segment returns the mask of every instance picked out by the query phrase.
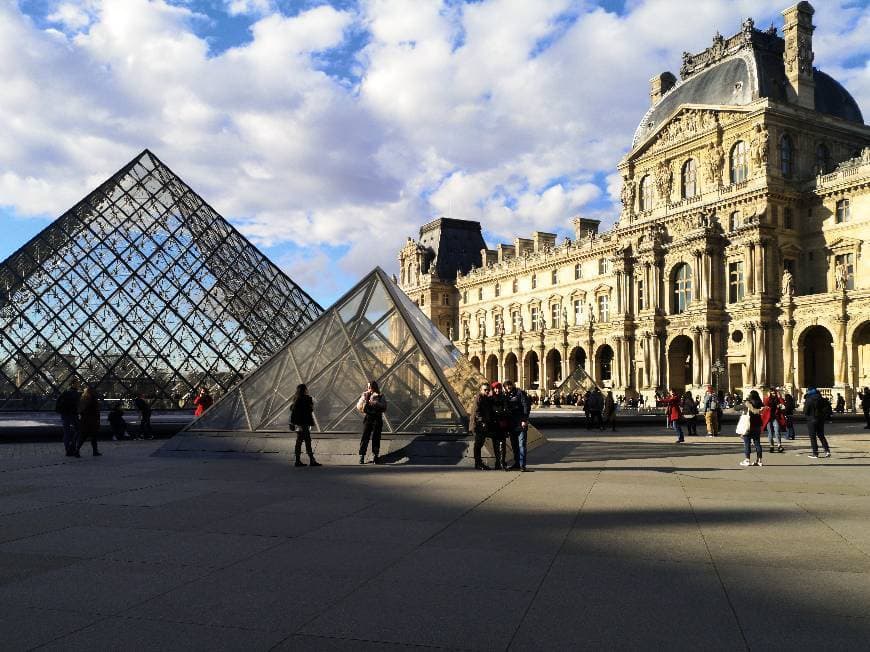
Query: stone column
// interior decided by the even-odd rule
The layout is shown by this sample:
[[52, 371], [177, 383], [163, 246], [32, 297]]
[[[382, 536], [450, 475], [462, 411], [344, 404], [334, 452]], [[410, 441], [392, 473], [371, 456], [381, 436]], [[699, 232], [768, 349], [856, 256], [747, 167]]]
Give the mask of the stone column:
[[654, 303], [654, 308], [665, 310], [661, 300], [661, 272], [659, 264], [657, 262], [653, 268]]
[[518, 386], [524, 389], [528, 389], [525, 384], [525, 379], [524, 368], [525, 364], [524, 355], [524, 351], [521, 344], [517, 352], [517, 382]]
[[539, 354], [538, 358], [539, 370], [539, 392], [545, 392], [549, 389], [547, 386], [547, 378], [546, 373], [547, 369], [545, 352], [546, 352], [545, 346], [542, 340], [539, 346]]
[[645, 309], [650, 305], [651, 289], [651, 272], [649, 264], [644, 264], [643, 271], [644, 293], [643, 305], [638, 308], [642, 310]]
[[620, 315], [624, 313], [624, 309], [623, 308], [624, 304], [623, 299], [623, 275], [621, 271], [617, 271], [615, 275], [616, 289], [616, 299], [617, 303], [616, 308], [616, 314]]
[[847, 330], [849, 318], [848, 315], [842, 315], [836, 318], [838, 326], [837, 340], [835, 343], [835, 352], [838, 363], [836, 366], [836, 375], [835, 384], [839, 387], [844, 387], [849, 384], [848, 371], [848, 357]]
[[693, 282], [692, 301], [698, 301], [702, 300], [702, 286], [703, 284], [701, 262], [701, 255], [699, 251], [693, 251], [693, 258], [692, 270], [693, 276]]
[[651, 347], [651, 390], [659, 389], [661, 380], [660, 369], [660, 342], [658, 334], [654, 333], [653, 334], [650, 341]]
[[753, 244], [747, 245], [746, 256], [747, 268], [745, 277], [746, 281], [746, 294], [749, 295], [754, 294], [755, 290], [755, 286], [754, 246]]
[[761, 242], [758, 247], [758, 263], [757, 267], [758, 273], [757, 292], [760, 294], [767, 292], [766, 282], [767, 272], [767, 247], [765, 243]]
[[649, 388], [651, 385], [651, 351], [650, 332], [643, 333], [642, 344], [644, 365], [643, 372], [643, 388]]
[[708, 326], [702, 329], [703, 334], [702, 343], [702, 385], [713, 384], [712, 375], [713, 343], [712, 330]]
[[755, 324], [749, 324], [747, 329], [749, 353], [746, 367], [747, 371], [746, 385], [750, 387], [756, 386], [756, 369], [755, 365], [756, 353], [756, 341]]
[[768, 386], [767, 361], [767, 324], [759, 324], [756, 358], [758, 361], [758, 382], [760, 386]]
[[614, 388], [621, 387], [623, 384], [622, 380], [623, 366], [622, 362], [623, 358], [623, 338], [619, 336], [614, 338], [616, 351], [615, 352], [615, 358], [613, 362], [613, 381], [612, 383]]
[[783, 383], [789, 393], [793, 393], [796, 385], [794, 375], [794, 364], [793, 337], [795, 322], [793, 318], [794, 305], [791, 297], [785, 297], [787, 302], [784, 306], [785, 311], [785, 315], [781, 322], [783, 329], [782, 353], [783, 357]]
[[700, 334], [700, 328], [692, 328], [693, 354], [692, 366], [693, 376], [693, 383], [696, 387], [701, 385], [702, 368], [701, 359], [702, 361]]
[[622, 372], [623, 384], [626, 389], [634, 386], [634, 379], [631, 367], [632, 347], [633, 337], [630, 336], [625, 338], [623, 346], [623, 363]]
[[586, 371], [594, 380], [596, 376], [596, 363], [594, 353], [594, 349], [593, 328], [591, 324], [588, 333], [588, 338], [586, 344], [587, 355], [586, 362]]
[[500, 342], [499, 348], [497, 356], [498, 360], [498, 366], [499, 380], [504, 381], [506, 377], [505, 368], [505, 358], [506, 358], [503, 347], [503, 344]]
[[569, 370], [568, 349], [567, 342], [563, 342], [561, 349], [561, 376], [563, 381], [567, 378], [569, 374]]

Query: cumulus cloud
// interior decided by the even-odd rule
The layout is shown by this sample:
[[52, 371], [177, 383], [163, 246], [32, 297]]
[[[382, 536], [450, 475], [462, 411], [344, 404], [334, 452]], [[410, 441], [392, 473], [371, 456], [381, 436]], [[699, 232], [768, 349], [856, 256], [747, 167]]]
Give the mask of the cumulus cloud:
[[[579, 0], [486, 0], [470, 3], [442, 0], [404, 0], [362, 0], [329, 4], [310, 1], [295, 15], [284, 15], [273, 0], [223, 0], [223, 11], [250, 21], [249, 40], [215, 53], [203, 32], [218, 19], [197, 14], [203, 4], [165, 0], [67, 0], [53, 3], [40, 24], [14, 3], [0, 2], [0, 202], [22, 215], [57, 215], [144, 147], [149, 147], [258, 244], [276, 248], [293, 242], [293, 255], [281, 261], [314, 293], [334, 294], [326, 269], [330, 264], [354, 276], [377, 264], [392, 268], [397, 247], [422, 224], [438, 214], [481, 220], [492, 242], [536, 230], [570, 232], [570, 218], [578, 213], [611, 219], [616, 213], [620, 180], [613, 172], [648, 104], [648, 79], [658, 72], [679, 67], [681, 51], [707, 48], [714, 31], [733, 32], [750, 13], [763, 25], [785, 7], [783, 0], [694, 1], [691, 12], [674, 0], [637, 0], [618, 14]], [[854, 60], [868, 55], [869, 8], [845, 0], [818, 5], [815, 62], [845, 82], [865, 108], [870, 100], [870, 68]]]

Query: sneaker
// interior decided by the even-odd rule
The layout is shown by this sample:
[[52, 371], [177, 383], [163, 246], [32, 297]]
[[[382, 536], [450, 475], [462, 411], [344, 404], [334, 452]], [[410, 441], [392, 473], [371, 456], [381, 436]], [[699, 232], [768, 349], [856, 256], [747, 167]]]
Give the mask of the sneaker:
[[309, 466], [312, 467], [320, 467], [323, 465], [312, 458], [309, 463]]
[[819, 459], [819, 456], [815, 454], [811, 454], [811, 455], [806, 456], [811, 459]]
[[742, 466], [748, 466], [752, 465], [752, 463], [750, 459], [745, 459], [739, 463]]
[[763, 466], [762, 460], [758, 459], [760, 460], [756, 460], [754, 463], [755, 466], [759, 466], [759, 467]]
[[826, 451], [822, 456], [824, 458], [829, 458], [831, 457], [831, 453], [830, 451]]
[[770, 453], [774, 453], [775, 451], [775, 450], [774, 446], [770, 446], [769, 451]]
[[359, 464], [365, 464], [365, 457], [364, 455], [360, 455], [359, 460]]
[[778, 453], [784, 453], [784, 448], [783, 446], [779, 446], [777, 450]]
[[304, 463], [300, 460], [296, 460], [294, 466], [297, 467], [304, 467], [307, 465]]
[[474, 466], [475, 470], [482, 470], [486, 471], [490, 470], [490, 467], [481, 462], [476, 462]]
[[92, 455], [95, 457], [98, 456], [102, 456], [102, 453], [98, 452], [94, 452]]
[[111, 439], [113, 440], [111, 441], [118, 441], [118, 437], [115, 435], [113, 435]]

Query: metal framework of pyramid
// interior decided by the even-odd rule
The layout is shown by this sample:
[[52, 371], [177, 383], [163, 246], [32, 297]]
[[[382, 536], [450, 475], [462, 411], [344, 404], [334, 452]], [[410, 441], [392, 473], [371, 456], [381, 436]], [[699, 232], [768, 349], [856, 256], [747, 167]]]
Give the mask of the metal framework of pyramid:
[[315, 433], [359, 433], [362, 419], [354, 407], [368, 380], [377, 380], [389, 405], [384, 420], [384, 432], [399, 434], [432, 434], [463, 435], [467, 429], [467, 409], [484, 379], [458, 350], [387, 276], [377, 267], [302, 333], [228, 393], [202, 416], [187, 427], [187, 431], [220, 432], [289, 432], [289, 416], [292, 399], [298, 384], [305, 383], [314, 399]]
[[320, 315], [323, 309], [147, 149], [0, 265], [0, 409], [51, 409], [56, 396], [73, 376], [93, 385], [104, 399], [125, 399], [142, 392], [157, 408], [181, 408], [199, 385], [223, 392], [269, 357]]
[[583, 366], [577, 365], [574, 371], [563, 381], [555, 388], [563, 395], [572, 393], [576, 391], [585, 393], [598, 386], [590, 374], [588, 374]]

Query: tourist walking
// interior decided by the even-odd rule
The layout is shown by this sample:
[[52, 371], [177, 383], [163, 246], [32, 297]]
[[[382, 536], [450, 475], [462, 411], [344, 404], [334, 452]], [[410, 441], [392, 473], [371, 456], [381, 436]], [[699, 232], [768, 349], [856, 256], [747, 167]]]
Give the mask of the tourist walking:
[[482, 450], [491, 427], [493, 421], [490, 396], [491, 388], [488, 382], [482, 382], [479, 387], [479, 392], [472, 405], [469, 417], [469, 431], [474, 435], [473, 453], [476, 470], [491, 470], [482, 460]]
[[684, 394], [681, 408], [688, 436], [697, 436], [696, 425], [696, 416], [698, 412], [698, 405], [694, 397], [691, 392], [687, 391]]
[[830, 401], [822, 396], [816, 388], [810, 387], [806, 392], [804, 404], [804, 413], [807, 418], [807, 428], [811, 443], [812, 453], [808, 458], [819, 459], [818, 443], [821, 442], [824, 452], [823, 457], [827, 458], [831, 456], [830, 448], [824, 433], [826, 421], [831, 417], [832, 411]]
[[153, 434], [151, 426], [151, 415], [152, 409], [150, 404], [144, 396], [143, 394], [139, 394], [134, 401], [134, 406], [139, 412], [140, 417], [139, 434], [140, 437], [146, 439], [153, 439]]
[[296, 431], [297, 435], [295, 446], [295, 467], [302, 467], [307, 465], [301, 461], [301, 450], [304, 443], [310, 467], [320, 467], [313, 454], [310, 430], [314, 423], [313, 415], [314, 407], [313, 398], [309, 395], [305, 384], [298, 384], [291, 408], [290, 419], [290, 429]]
[[784, 449], [782, 445], [782, 428], [784, 425], [784, 419], [782, 413], [782, 404], [781, 399], [778, 393], [775, 389], [770, 389], [764, 401], [764, 409], [762, 415], [762, 428], [766, 429], [769, 441], [769, 452], [776, 452], [783, 453]]
[[744, 415], [748, 417], [748, 424], [745, 432], [741, 433], [744, 449], [744, 460], [740, 463], [743, 467], [753, 465], [751, 461], [751, 444], [754, 444], [756, 452], [756, 460], [754, 465], [762, 466], [762, 460], [763, 452], [760, 437], [761, 437], [762, 423], [761, 412], [764, 405], [757, 391], [752, 389], [744, 403]]
[[80, 418], [79, 420], [80, 428], [79, 440], [76, 447], [75, 457], [80, 457], [80, 450], [86, 440], [90, 440], [92, 449], [93, 456], [102, 456], [99, 451], [97, 442], [100, 426], [100, 412], [99, 403], [96, 393], [92, 387], [86, 386], [81, 396], [78, 409]]
[[604, 399], [602, 424], [601, 429], [603, 432], [608, 424], [609, 424], [613, 433], [616, 429], [616, 412], [617, 406], [611, 390], [608, 390]]
[[864, 429], [870, 429], [870, 388], [864, 387], [860, 394], [860, 406], [864, 416], [865, 424]]
[[707, 385], [705, 391], [702, 401], [702, 410], [704, 417], [706, 428], [706, 433], [708, 437], [716, 437], [719, 433], [719, 420], [718, 415], [719, 407], [719, 399], [712, 385]]
[[359, 463], [364, 464], [370, 440], [374, 464], [382, 464], [379, 454], [381, 437], [383, 425], [383, 415], [387, 408], [386, 400], [380, 392], [377, 381], [372, 380], [368, 382], [366, 391], [362, 393], [357, 404], [357, 409], [364, 417], [364, 425], [360, 443], [359, 456]]
[[112, 440], [116, 441], [129, 438], [127, 423], [124, 418], [124, 414], [120, 404], [116, 403], [108, 412], [107, 417], [112, 433]]
[[677, 435], [677, 439], [675, 443], [679, 444], [685, 442], [682, 426], [682, 413], [681, 408], [682, 400], [678, 392], [674, 388], [669, 395], [656, 401], [665, 407], [666, 416], [668, 428], [674, 430]]
[[506, 463], [506, 441], [509, 434], [510, 424], [510, 416], [507, 401], [500, 382], [494, 381], [491, 385], [491, 406], [493, 421], [490, 435], [493, 441], [496, 469], [509, 470]]
[[213, 399], [207, 387], [201, 387], [197, 396], [195, 397], [193, 402], [196, 407], [194, 415], [196, 417], [201, 416], [213, 403]]
[[510, 437], [511, 445], [514, 455], [514, 463], [510, 468], [516, 470], [527, 471], [527, 446], [528, 430], [531, 402], [526, 392], [517, 388], [513, 380], [506, 380], [504, 384], [505, 394], [510, 420]]
[[794, 426], [793, 417], [796, 406], [794, 397], [789, 393], [785, 393], [783, 397], [783, 406], [782, 410], [785, 421], [785, 426], [787, 438], [789, 440], [795, 440], [796, 436]]
[[587, 401], [586, 406], [589, 413], [589, 428], [596, 428], [603, 430], [602, 414], [604, 406], [604, 399], [600, 389], [596, 386], [591, 390], [587, 396]]
[[55, 410], [60, 416], [63, 429], [63, 441], [66, 453], [66, 456], [76, 456], [77, 444], [79, 436], [79, 429], [78, 410], [81, 395], [79, 391], [79, 384], [76, 379], [72, 379], [69, 388], [60, 394], [56, 402]]

